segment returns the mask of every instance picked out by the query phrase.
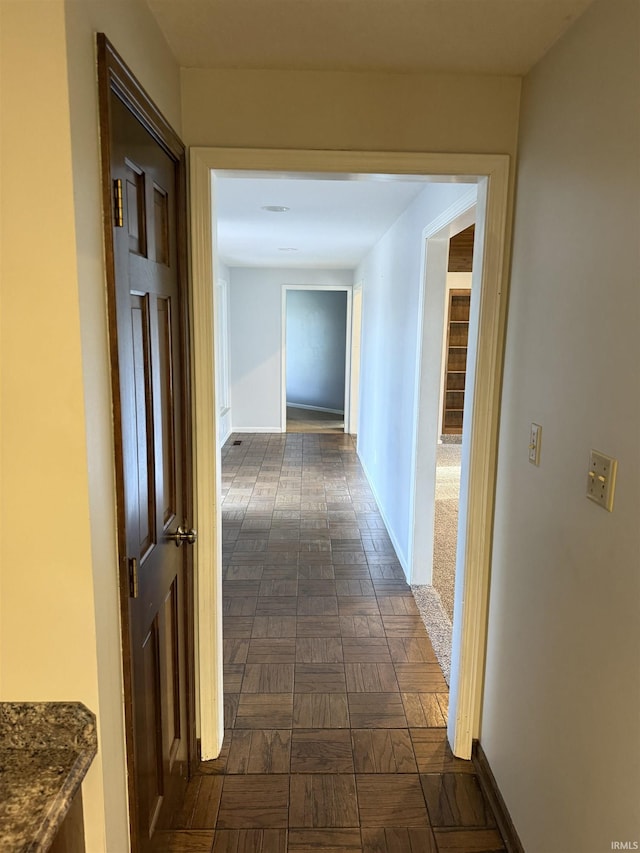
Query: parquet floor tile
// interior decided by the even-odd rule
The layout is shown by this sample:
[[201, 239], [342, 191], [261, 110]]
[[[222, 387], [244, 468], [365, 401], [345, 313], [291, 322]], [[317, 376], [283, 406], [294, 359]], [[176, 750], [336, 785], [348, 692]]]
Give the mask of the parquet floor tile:
[[308, 730], [294, 730], [292, 737], [291, 762], [291, 773], [354, 773], [354, 752], [352, 747], [350, 730], [344, 729], [332, 729], [326, 730], [316, 728]]
[[426, 806], [420, 783], [420, 777], [416, 774], [381, 774], [377, 775], [356, 775], [358, 803], [361, 825], [386, 828], [395, 827], [425, 827], [430, 825]]
[[438, 853], [433, 832], [427, 828], [415, 828], [363, 828], [361, 833], [362, 837], [362, 853]]
[[298, 827], [328, 828], [333, 827], [359, 827], [359, 822], [356, 796], [355, 777], [351, 774], [299, 774], [291, 776], [289, 826], [293, 828]]

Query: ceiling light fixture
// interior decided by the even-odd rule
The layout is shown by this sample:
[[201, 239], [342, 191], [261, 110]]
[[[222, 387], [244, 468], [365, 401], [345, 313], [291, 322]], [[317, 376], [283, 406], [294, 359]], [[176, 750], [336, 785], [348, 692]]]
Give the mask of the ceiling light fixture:
[[290, 208], [285, 206], [271, 205], [263, 206], [262, 205], [261, 209], [269, 212], [276, 213], [283, 213], [289, 211]]

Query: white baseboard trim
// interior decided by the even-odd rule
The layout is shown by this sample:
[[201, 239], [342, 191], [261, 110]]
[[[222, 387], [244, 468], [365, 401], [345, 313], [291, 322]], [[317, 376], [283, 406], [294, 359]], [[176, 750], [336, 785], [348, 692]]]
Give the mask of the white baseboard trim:
[[386, 529], [395, 550], [396, 556], [402, 567], [408, 583], [410, 575], [408, 568], [407, 559], [402, 554], [399, 544], [382, 507], [380, 499], [366, 466], [358, 449], [356, 449], [357, 455], [359, 459], [370, 487], [376, 500], [377, 505]]
[[226, 430], [220, 435], [219, 443], [220, 447], [224, 446], [224, 445], [232, 434], [232, 429], [230, 428]]
[[287, 407], [292, 408], [305, 410], [316, 411], [344, 415], [344, 410], [340, 410], [329, 408], [317, 406], [302, 404], [287, 402]]
[[242, 427], [232, 426], [231, 433], [274, 433], [281, 434], [284, 432], [279, 425], [272, 427]]

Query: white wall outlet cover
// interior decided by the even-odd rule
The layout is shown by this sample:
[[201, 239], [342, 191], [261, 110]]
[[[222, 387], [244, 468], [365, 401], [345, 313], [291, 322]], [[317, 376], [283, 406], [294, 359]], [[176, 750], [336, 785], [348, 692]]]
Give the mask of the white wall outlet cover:
[[538, 466], [540, 462], [540, 457], [541, 437], [542, 427], [538, 424], [532, 422], [530, 431], [529, 448], [529, 459], [530, 463]]
[[590, 455], [587, 483], [587, 497], [608, 511], [612, 512], [617, 469], [617, 460], [595, 450], [591, 450]]

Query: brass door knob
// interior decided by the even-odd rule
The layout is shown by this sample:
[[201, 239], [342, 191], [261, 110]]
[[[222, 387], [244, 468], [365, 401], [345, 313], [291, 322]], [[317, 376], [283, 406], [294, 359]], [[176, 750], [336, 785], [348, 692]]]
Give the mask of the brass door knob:
[[165, 537], [175, 542], [176, 547], [180, 547], [183, 542], [187, 544], [192, 545], [197, 541], [197, 532], [193, 529], [186, 529], [186, 526], [178, 526], [176, 533], [168, 534]]

